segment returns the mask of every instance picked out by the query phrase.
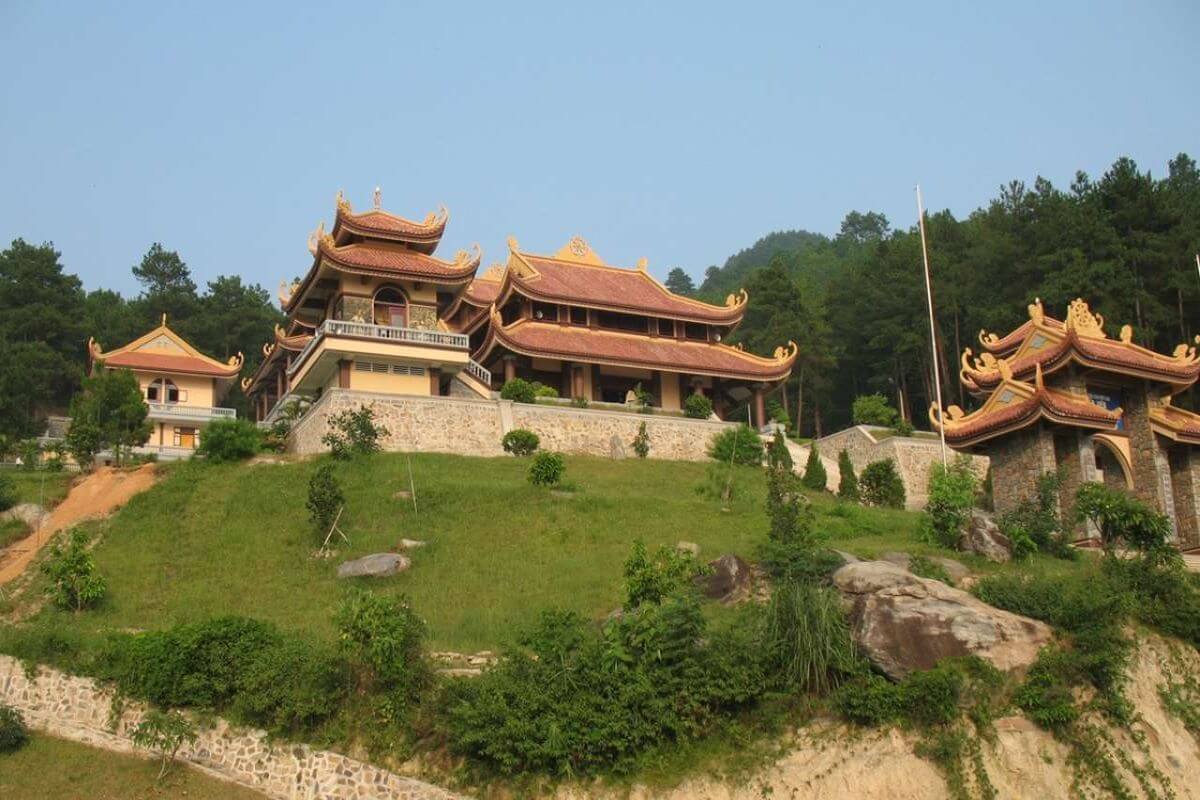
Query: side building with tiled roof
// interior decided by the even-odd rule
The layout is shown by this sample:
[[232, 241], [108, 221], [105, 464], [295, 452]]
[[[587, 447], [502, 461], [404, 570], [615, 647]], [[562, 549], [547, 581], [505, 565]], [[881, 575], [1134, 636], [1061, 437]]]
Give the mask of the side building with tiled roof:
[[765, 424], [764, 397], [787, 380], [798, 351], [792, 342], [778, 348], [772, 357], [760, 357], [724, 343], [743, 318], [747, 298], [744, 292], [729, 297], [725, 305], [713, 305], [672, 293], [648, 273], [644, 259], [634, 269], [607, 265], [581, 237], [575, 237], [554, 255], [538, 255], [521, 250], [514, 239], [509, 239], [509, 261], [474, 280], [452, 310], [451, 325], [470, 336], [472, 357], [493, 375], [496, 388], [519, 376], [554, 388], [561, 397], [591, 402], [623, 403], [638, 387], [650, 396], [652, 406], [678, 412], [690, 393], [708, 395], [719, 416], [736, 406], [751, 405], [759, 425]]
[[[984, 454], [990, 457], [995, 508], [1001, 514], [1034, 497], [1040, 476], [1057, 472], [1062, 478], [1060, 501], [1066, 519], [1071, 519], [1074, 494], [1084, 482], [1098, 481], [1136, 496], [1169, 517], [1177, 545], [1186, 550], [1200, 548], [1200, 415], [1172, 405], [1173, 397], [1191, 387], [1200, 376], [1200, 362], [1193, 344], [1184, 343], [1169, 356], [1135, 344], [1131, 325], [1122, 326], [1116, 339], [1108, 338], [1102, 317], [1092, 312], [1083, 299], [1070, 302], [1063, 322], [1047, 316], [1040, 300], [1029, 306], [1029, 319], [1005, 337], [980, 332], [982, 351], [978, 356], [968, 347], [962, 355], [960, 377], [965, 388], [983, 404], [970, 414], [955, 406], [930, 409], [931, 423], [944, 431], [947, 443], [959, 450]], [[1080, 528], [1081, 538], [1095, 534]]]
[[151, 436], [145, 446], [169, 454], [172, 450], [189, 451], [199, 446], [202, 427], [213, 419], [236, 418], [236, 410], [219, 406], [239, 374], [244, 359], [240, 353], [223, 363], [201, 353], [170, 328], [164, 314], [160, 326], [124, 346], [105, 351], [95, 339], [89, 339], [88, 348], [93, 369], [129, 369], [137, 378], [148, 409], [148, 417], [152, 425]]

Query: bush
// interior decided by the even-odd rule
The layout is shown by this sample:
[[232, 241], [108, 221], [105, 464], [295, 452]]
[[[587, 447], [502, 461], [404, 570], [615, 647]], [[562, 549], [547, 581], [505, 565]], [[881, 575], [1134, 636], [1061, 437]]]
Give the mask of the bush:
[[828, 692], [856, 669], [855, 650], [838, 593], [832, 589], [792, 580], [775, 585], [765, 613], [764, 648], [771, 672], [785, 689], [821, 694]]
[[824, 492], [827, 488], [828, 478], [815, 441], [810, 447], [803, 480], [803, 485], [811, 490]]
[[840, 499], [856, 502], [860, 499], [858, 482], [853, 465], [847, 452], [844, 448], [839, 454], [838, 461], [840, 477], [837, 495]]
[[536, 403], [537, 389], [533, 383], [521, 378], [514, 378], [505, 382], [500, 393], [502, 399], [529, 404]]
[[505, 452], [521, 457], [530, 455], [538, 449], [540, 440], [536, 433], [526, 429], [517, 428], [509, 431], [502, 437], [502, 446]]
[[845, 684], [834, 693], [833, 706], [847, 719], [858, 724], [873, 726], [896, 723], [920, 729], [940, 728], [956, 721], [965, 705], [971, 705], [973, 715], [981, 717], [991, 712], [986, 708], [1003, 684], [1003, 676], [997, 669], [978, 657], [945, 658], [932, 669], [912, 673], [901, 683], [891, 683], [878, 675], [869, 674]]
[[18, 491], [15, 483], [9, 475], [4, 472], [0, 472], [0, 512], [5, 511], [16, 505], [18, 498]]
[[935, 464], [931, 467], [928, 485], [928, 501], [921, 520], [921, 537], [928, 543], [951, 549], [956, 548], [961, 534], [969, 519], [978, 483], [968, 456], [960, 455], [949, 465]]
[[69, 534], [69, 541], [65, 549], [58, 541], [54, 544], [49, 557], [41, 566], [41, 570], [50, 580], [45, 592], [58, 607], [76, 612], [96, 606], [106, 594], [106, 582], [99, 573], [95, 562], [88, 549], [88, 536], [83, 530], [75, 529]]
[[578, 408], [587, 408], [589, 405], [589, 400], [585, 397], [580, 396], [578, 397], [573, 397], [571, 400], [571, 406]]
[[1050, 472], [1038, 477], [1036, 497], [1023, 499], [1016, 508], [1000, 516], [996, 523], [1013, 544], [1013, 557], [1021, 559], [1039, 550], [1061, 558], [1072, 559], [1078, 555], [1071, 545], [1058, 516], [1059, 495], [1062, 479], [1061, 475]]
[[41, 447], [39, 443], [36, 439], [28, 439], [22, 441], [17, 444], [17, 450], [23, 469], [29, 471], [35, 470], [39, 466], [41, 453]]
[[534, 486], [554, 486], [559, 484], [565, 472], [565, 460], [560, 453], [546, 451], [539, 451], [534, 456], [528, 472], [528, 479]]
[[237, 461], [252, 457], [260, 451], [262, 444], [262, 434], [256, 424], [247, 419], [223, 419], [210, 422], [202, 430], [197, 453], [204, 455], [208, 460], [216, 462]]
[[71, 424], [66, 433], [65, 442], [68, 451], [83, 471], [90, 469], [102, 445], [102, 433], [100, 427], [93, 421], [81, 418], [72, 420]]
[[693, 393], [686, 398], [683, 405], [684, 415], [689, 418], [698, 419], [709, 419], [713, 412], [713, 405], [711, 401], [707, 396], [697, 393]]
[[535, 381], [533, 384], [535, 398], [541, 397], [548, 398], [557, 398], [560, 396], [558, 390], [554, 388]]
[[788, 448], [786, 440], [781, 430], [776, 429], [771, 442], [767, 449], [767, 456], [768, 468], [773, 470], [780, 469], [791, 472], [794, 468], [794, 462]]
[[645, 421], [642, 421], [639, 426], [638, 431], [631, 444], [632, 448], [638, 457], [643, 459], [647, 457], [650, 451], [650, 441]]
[[760, 547], [760, 559], [766, 571], [779, 580], [817, 581], [826, 578], [840, 563], [840, 558], [830, 551], [819, 548], [819, 539], [813, 530], [813, 513], [809, 501], [800, 491], [800, 481], [794, 473], [775, 470], [767, 473], [767, 512], [770, 524], [767, 541]]
[[913, 425], [908, 421], [904, 419], [898, 419], [892, 429], [896, 435], [903, 437], [908, 437], [912, 436], [915, 430]]
[[0, 704], [0, 754], [14, 752], [22, 748], [29, 738], [28, 731], [20, 714], [16, 709], [4, 704]]
[[236, 693], [232, 699], [231, 709], [235, 718], [260, 726], [277, 735], [294, 736], [313, 730], [336, 714], [344, 699], [347, 674], [344, 662], [326, 647], [298, 637], [282, 637], [255, 653], [248, 661], [238, 676]]
[[310, 517], [319, 535], [323, 538], [331, 528], [340, 508], [344, 505], [345, 500], [341, 487], [334, 474], [333, 464], [325, 463], [318, 467], [310, 479], [306, 504]]
[[1122, 492], [1113, 490], [1101, 483], [1085, 483], [1077, 492], [1075, 509], [1079, 520], [1089, 520], [1099, 528], [1105, 549], [1110, 551], [1119, 546], [1129, 547], [1143, 553], [1157, 553], [1164, 550], [1170, 531], [1170, 524], [1166, 516], [1150, 508], [1140, 501]]
[[781, 403], [773, 398], [767, 401], [765, 410], [768, 418], [772, 421], [785, 428], [789, 427], [791, 423], [790, 416]]
[[134, 745], [157, 752], [160, 757], [161, 763], [158, 779], [162, 779], [173, 762], [176, 754], [183, 744], [195, 742], [198, 737], [195, 725], [187, 718], [177, 712], [164, 712], [158, 709], [151, 709], [137, 726], [130, 732], [130, 738]]
[[902, 481], [897, 471], [895, 463], [891, 458], [869, 463], [864, 469], [859, 479], [859, 487], [861, 498], [866, 504], [880, 507], [903, 508], [905, 503], [906, 495]]
[[394, 716], [414, 701], [429, 682], [431, 674], [423, 653], [426, 631], [425, 622], [413, 611], [406, 597], [383, 598], [366, 591], [355, 591], [343, 601], [335, 616], [341, 646], [356, 669], [360, 689], [384, 693], [388, 698], [384, 713]]
[[884, 395], [877, 393], [875, 394], [858, 396], [852, 403], [852, 420], [855, 425], [872, 425], [892, 428], [896, 426], [899, 420], [899, 413], [890, 406]]
[[631, 554], [624, 564], [624, 571], [626, 599], [624, 605], [625, 611], [631, 611], [644, 604], [659, 605], [670, 596], [689, 589], [693, 578], [706, 572], [707, 568], [697, 562], [691, 554], [665, 545], [659, 548], [653, 560], [648, 557], [644, 542], [639, 538], [634, 544]]
[[331, 454], [336, 458], [341, 459], [380, 451], [379, 439], [388, 435], [388, 429], [375, 425], [373, 409], [365, 405], [356, 410], [347, 409], [333, 416], [329, 422], [331, 430], [322, 437], [322, 442], [330, 447]]
[[919, 577], [936, 580], [952, 586], [954, 582], [945, 568], [942, 564], [920, 554], [915, 554], [910, 557], [908, 569], [913, 574]]
[[740, 424], [736, 427], [724, 430], [713, 436], [708, 448], [708, 455], [715, 460], [727, 463], [731, 461], [736, 464], [751, 466], [760, 466], [763, 459], [763, 443], [758, 432], [746, 424]]

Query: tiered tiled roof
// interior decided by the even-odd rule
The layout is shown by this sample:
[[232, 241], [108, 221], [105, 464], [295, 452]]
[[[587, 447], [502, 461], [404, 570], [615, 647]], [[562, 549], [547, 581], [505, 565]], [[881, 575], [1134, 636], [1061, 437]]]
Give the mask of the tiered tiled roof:
[[448, 219], [448, 210], [443, 206], [435, 213], [428, 214], [422, 222], [416, 222], [384, 211], [378, 208], [355, 214], [348, 202], [339, 191], [337, 198], [335, 219], [332, 235], [339, 244], [344, 244], [356, 237], [381, 240], [388, 240], [406, 243], [428, 254], [433, 252], [444, 232]]
[[663, 317], [707, 324], [736, 325], [744, 314], [747, 297], [745, 292], [729, 296], [724, 307], [673, 294], [647, 272], [645, 258], [633, 269], [613, 267], [602, 261], [581, 237], [575, 237], [554, 256], [537, 255], [520, 251], [514, 238], [509, 240], [510, 260], [495, 302], [502, 306], [511, 294], [516, 292], [539, 301], [562, 303], [635, 314]]
[[943, 415], [935, 404], [930, 408], [929, 417], [935, 430], [944, 430], [946, 442], [955, 447], [968, 447], [1019, 430], [1044, 419], [1060, 424], [1105, 431], [1116, 430], [1122, 415], [1122, 409], [1110, 410], [1092, 403], [1087, 396], [1045, 387], [1041, 366], [1035, 366], [1034, 384], [1015, 379], [1005, 362], [1000, 362], [1003, 375], [1002, 382], [991, 394], [981, 408], [967, 415], [960, 407], [953, 405]]
[[1168, 399], [1167, 404], [1151, 408], [1149, 415], [1152, 428], [1155, 432], [1177, 442], [1200, 445], [1200, 414], [1177, 408], [1170, 404]]
[[1194, 383], [1200, 375], [1200, 363], [1194, 346], [1180, 344], [1170, 357], [1132, 343], [1132, 328], [1127, 325], [1122, 328], [1118, 340], [1108, 339], [1103, 329], [1103, 318], [1090, 311], [1085, 301], [1079, 298], [1070, 304], [1066, 321], [1060, 322], [1045, 316], [1040, 301], [1030, 306], [1030, 320], [1002, 339], [989, 335], [980, 334], [985, 350], [977, 359], [969, 347], [962, 355], [960, 376], [963, 383], [973, 394], [982, 394], [992, 390], [1003, 381], [999, 362], [1004, 361], [1014, 376], [1028, 380], [1037, 367], [1048, 375], [1071, 363], [1098, 370], [1117, 373], [1167, 384], [1176, 392]]
[[164, 313], [160, 326], [127, 345], [105, 352], [94, 338], [90, 338], [88, 343], [89, 353], [93, 361], [100, 361], [107, 367], [197, 375], [219, 378], [234, 378], [239, 372], [243, 363], [243, 355], [239, 353], [223, 363], [201, 353], [168, 327]]
[[645, 367], [665, 371], [749, 380], [772, 381], [783, 379], [789, 374], [798, 353], [795, 343], [777, 349], [773, 358], [760, 357], [726, 345], [566, 325], [521, 318], [506, 326], [494, 309], [487, 337], [473, 358], [482, 363], [498, 345], [513, 352], [534, 357], [558, 358], [587, 363]]

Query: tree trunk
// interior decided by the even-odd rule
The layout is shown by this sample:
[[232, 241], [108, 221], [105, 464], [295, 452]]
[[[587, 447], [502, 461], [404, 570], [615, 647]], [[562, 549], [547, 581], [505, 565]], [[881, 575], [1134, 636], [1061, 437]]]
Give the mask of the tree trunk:
[[[960, 312], [956, 307], [954, 315], [955, 349], [954, 354], [957, 359], [962, 352], [960, 333]], [[965, 403], [964, 388], [961, 380], [955, 382], [958, 388], [959, 405], [964, 407]]]
[[1182, 288], [1177, 288], [1177, 300], [1179, 320], [1181, 335], [1184, 342], [1187, 342], [1189, 338], [1186, 326], [1184, 313], [1183, 296]]
[[819, 402], [815, 402], [813, 407], [814, 413], [814, 440], [822, 438], [822, 432], [820, 408]]
[[803, 424], [804, 383], [805, 373], [805, 368], [802, 363], [799, 373], [798, 378], [796, 425], [797, 436], [802, 438], [803, 434], [802, 426]]

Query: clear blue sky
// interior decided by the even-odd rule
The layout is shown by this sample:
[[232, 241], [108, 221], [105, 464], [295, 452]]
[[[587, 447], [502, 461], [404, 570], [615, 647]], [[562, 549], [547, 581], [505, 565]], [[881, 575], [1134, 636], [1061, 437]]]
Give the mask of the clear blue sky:
[[928, 206], [964, 214], [992, 198], [1001, 182], [1043, 174], [1064, 187], [1078, 168], [1097, 175], [1122, 154], [1159, 174], [1179, 150], [1200, 158], [1200, 9], [1194, 0], [1170, 2], [802, 3], [546, 3], [124, 3], [102, 12], [92, 3], [4, 3], [0, 7], [0, 240], [53, 241], [87, 286], [137, 291], [129, 270], [154, 240], [181, 252], [199, 282], [231, 272], [271, 288], [310, 266], [305, 237], [320, 219], [330, 220], [339, 187], [362, 209], [379, 183], [387, 209], [418, 218], [445, 202], [452, 214], [442, 253], [480, 242], [486, 263], [504, 258], [510, 233], [531, 251], [552, 251], [578, 232], [609, 262], [629, 265], [644, 255], [659, 278], [677, 264], [696, 276], [771, 230], [797, 227], [831, 234], [849, 209], [883, 211], [898, 228], [915, 222], [913, 185], [921, 181]]

